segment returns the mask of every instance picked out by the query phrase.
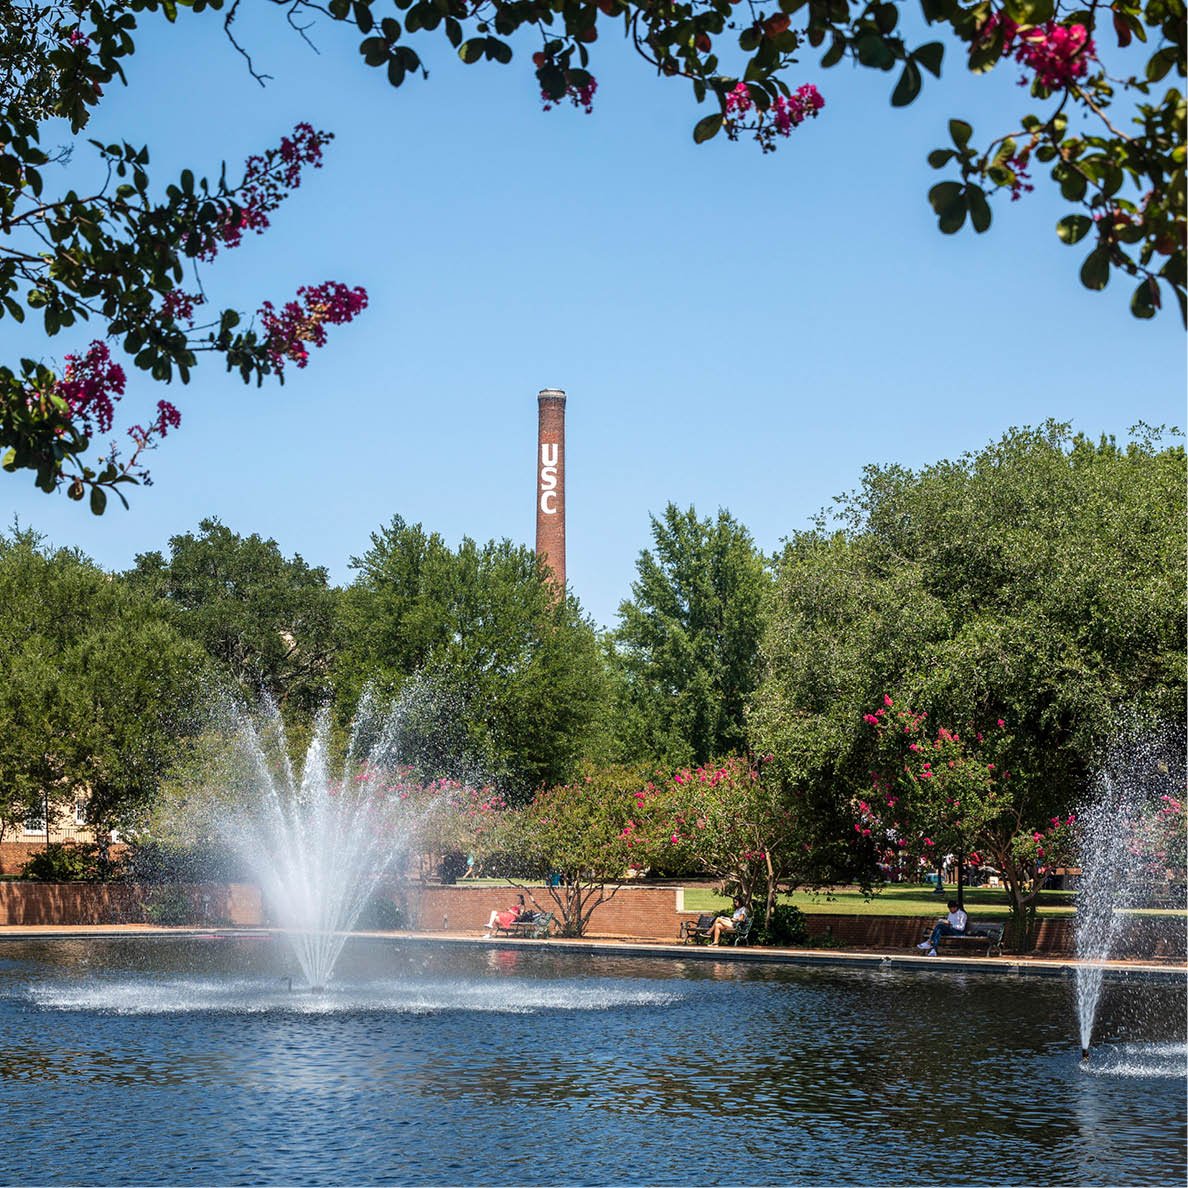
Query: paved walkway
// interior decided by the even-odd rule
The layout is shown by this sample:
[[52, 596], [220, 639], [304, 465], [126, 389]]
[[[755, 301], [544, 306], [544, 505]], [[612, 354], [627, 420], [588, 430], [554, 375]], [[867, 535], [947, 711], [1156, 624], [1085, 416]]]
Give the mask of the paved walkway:
[[[1071, 977], [1080, 963], [1074, 958], [1009, 955], [997, 958], [958, 956], [925, 957], [917, 952], [683, 945], [664, 940], [599, 936], [577, 939], [553, 938], [542, 940], [512, 938], [484, 939], [480, 933], [362, 931], [354, 935], [369, 940], [399, 940], [405, 943], [471, 945], [487, 948], [536, 948], [603, 956], [666, 958], [677, 960], [749, 964], [771, 964], [948, 971], [974, 971], [1023, 976]], [[138, 936], [161, 936], [212, 939], [271, 935], [281, 930], [265, 928], [185, 928], [129, 924], [77, 926], [0, 926], [0, 941], [34, 939], [71, 939]], [[1147, 960], [1112, 960], [1101, 963], [1110, 974], [1165, 979], [1183, 979], [1188, 971], [1186, 963], [1155, 959]]]

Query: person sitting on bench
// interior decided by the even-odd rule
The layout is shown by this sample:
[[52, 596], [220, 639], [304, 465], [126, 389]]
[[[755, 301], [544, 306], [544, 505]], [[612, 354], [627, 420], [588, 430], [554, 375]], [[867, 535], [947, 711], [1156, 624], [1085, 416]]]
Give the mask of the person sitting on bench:
[[504, 911], [492, 910], [484, 935], [484, 939], [489, 939], [496, 927], [507, 929], [517, 922], [527, 922], [534, 918], [534, 913], [525, 906], [524, 896], [520, 893], [517, 897], [517, 903]]
[[944, 919], [938, 921], [928, 939], [917, 945], [918, 949], [925, 951], [927, 956], [937, 956], [936, 946], [938, 941], [941, 937], [948, 936], [965, 935], [968, 917], [966, 912], [960, 908], [956, 901], [950, 900], [947, 905], [949, 910], [948, 916]]
[[715, 920], [711, 933], [711, 945], [719, 945], [721, 934], [726, 933], [732, 933], [736, 931], [739, 924], [748, 918], [749, 912], [741, 898], [735, 897], [733, 901], [734, 911], [730, 917], [720, 916]]

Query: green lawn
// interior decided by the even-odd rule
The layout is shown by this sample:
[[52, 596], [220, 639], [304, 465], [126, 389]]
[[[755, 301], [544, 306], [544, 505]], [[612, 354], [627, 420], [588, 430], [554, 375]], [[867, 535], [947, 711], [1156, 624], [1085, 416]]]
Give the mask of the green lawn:
[[[800, 891], [780, 897], [782, 902], [792, 903], [806, 914], [840, 914], [882, 916], [939, 916], [946, 914], [945, 904], [953, 889], [948, 887], [944, 896], [937, 896], [929, 886], [897, 884], [883, 889], [870, 898], [865, 898], [856, 887], [843, 887], [820, 892]], [[967, 911], [981, 919], [1009, 916], [1007, 896], [1003, 889], [965, 888], [964, 900]], [[708, 887], [687, 887], [685, 893], [686, 910], [707, 912], [727, 908], [730, 900], [716, 894]], [[1074, 897], [1062, 891], [1041, 892], [1039, 914], [1047, 918], [1075, 915]]]

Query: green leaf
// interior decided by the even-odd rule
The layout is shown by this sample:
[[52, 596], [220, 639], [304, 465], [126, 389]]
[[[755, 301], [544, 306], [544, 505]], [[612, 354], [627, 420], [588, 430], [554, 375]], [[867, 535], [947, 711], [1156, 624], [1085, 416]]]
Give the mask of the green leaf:
[[957, 155], [953, 149], [936, 149], [928, 154], [928, 163], [935, 169], [941, 168]]
[[966, 215], [966, 203], [963, 195], [960, 202], [947, 209], [938, 219], [938, 229], [945, 234], [953, 234], [960, 230], [964, 223]]
[[107, 502], [107, 497], [105, 492], [99, 487], [96, 486], [91, 488], [90, 497], [90, 509], [94, 515], [98, 516], [103, 514], [105, 510]]
[[388, 46], [383, 37], [370, 37], [365, 39], [360, 43], [359, 50], [364, 57], [366, 64], [373, 67], [377, 67], [386, 63], [388, 59]]
[[1137, 287], [1132, 296], [1130, 307], [1132, 314], [1138, 319], [1149, 319], [1154, 317], [1156, 312], [1156, 306], [1152, 298], [1152, 287], [1158, 284], [1155, 280], [1144, 279]]
[[959, 149], [964, 149], [967, 145], [973, 130], [971, 125], [964, 121], [956, 119], [949, 119], [949, 131], [952, 139]]
[[1070, 245], [1077, 243], [1089, 232], [1093, 225], [1092, 219], [1085, 215], [1073, 214], [1061, 218], [1057, 224], [1057, 233], [1063, 242]]
[[1087, 180], [1079, 170], [1070, 168], [1060, 181], [1061, 196], [1070, 201], [1080, 201], [1085, 195], [1087, 187]]
[[962, 184], [955, 181], [945, 181], [935, 184], [928, 193], [929, 201], [934, 211], [939, 215], [952, 206], [961, 198]]
[[368, 3], [357, 2], [353, 4], [353, 9], [355, 21], [360, 31], [365, 34], [369, 32], [373, 26], [373, 20]]
[[507, 64], [511, 62], [513, 55], [512, 48], [506, 43], [494, 37], [487, 37], [486, 56], [502, 64]]
[[194, 176], [191, 170], [185, 168], [180, 175], [181, 190], [188, 195], [192, 195], [194, 190]]
[[991, 209], [983, 191], [980, 186], [971, 183], [966, 189], [966, 197], [972, 224], [976, 233], [983, 233], [989, 229], [992, 219]]
[[1080, 271], [1080, 278], [1083, 285], [1087, 288], [1097, 291], [1103, 290], [1108, 283], [1110, 265], [1108, 251], [1103, 247], [1099, 246], [1093, 250], [1085, 260]]
[[465, 64], [472, 64], [479, 61], [483, 56], [486, 45], [486, 38], [481, 37], [467, 39], [459, 48], [458, 55]]
[[835, 33], [830, 48], [821, 59], [821, 68], [830, 68], [840, 62], [845, 52], [846, 40], [844, 36]]
[[1174, 47], [1167, 47], [1156, 52], [1149, 60], [1146, 66], [1145, 72], [1147, 80], [1151, 82], [1156, 82], [1164, 78], [1176, 61], [1176, 51]]
[[891, 97], [891, 105], [898, 107], [909, 105], [920, 93], [922, 82], [921, 73], [914, 61], [908, 60]]
[[893, 65], [895, 58], [884, 38], [873, 32], [867, 32], [857, 40], [855, 47], [860, 63], [865, 66], [882, 69], [888, 69]]
[[1039, 25], [1054, 18], [1055, 6], [1054, 0], [1006, 0], [1004, 8], [1007, 15], [1018, 24]]
[[913, 58], [936, 77], [940, 78], [944, 51], [943, 43], [937, 42], [931, 42], [917, 48], [913, 53]]
[[724, 116], [720, 113], [715, 113], [701, 119], [695, 126], [693, 132], [693, 138], [696, 143], [700, 144], [714, 137], [722, 127]]

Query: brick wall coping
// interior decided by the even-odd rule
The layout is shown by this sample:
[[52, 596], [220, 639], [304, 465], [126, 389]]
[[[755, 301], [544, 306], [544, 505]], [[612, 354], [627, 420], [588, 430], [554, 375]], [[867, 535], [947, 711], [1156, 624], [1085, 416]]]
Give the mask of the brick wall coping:
[[[503, 938], [488, 940], [454, 934], [389, 931], [362, 931], [352, 934], [355, 939], [433, 947], [463, 945], [494, 949], [538, 948], [590, 956], [656, 958], [684, 961], [718, 961], [742, 964], [898, 969], [942, 973], [965, 972], [992, 973], [997, 975], [1071, 978], [1080, 962], [1027, 957], [978, 958], [961, 956], [926, 958], [922, 956], [792, 949], [689, 946], [612, 940], [520, 939]], [[0, 926], [0, 942], [57, 939], [143, 938], [256, 937], [281, 934], [281, 929], [257, 928], [211, 928], [99, 925], [90, 927]], [[1134, 961], [1108, 962], [1104, 968], [1106, 979], [1169, 981], [1184, 979], [1187, 967], [1182, 963], [1158, 965]]]

